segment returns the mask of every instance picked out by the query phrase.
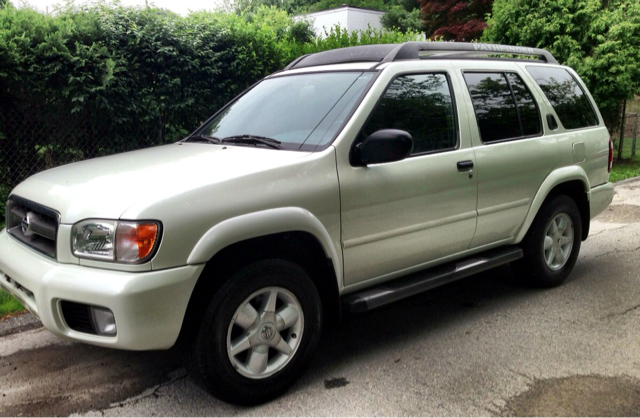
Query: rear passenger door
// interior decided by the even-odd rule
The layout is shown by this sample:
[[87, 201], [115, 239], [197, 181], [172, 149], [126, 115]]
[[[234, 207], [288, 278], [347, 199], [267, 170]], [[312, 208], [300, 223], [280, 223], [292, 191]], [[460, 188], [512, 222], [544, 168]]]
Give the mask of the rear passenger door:
[[517, 233], [541, 184], [557, 163], [557, 150], [555, 137], [543, 135], [543, 122], [540, 110], [541, 99], [536, 90], [532, 91], [524, 82], [525, 78], [515, 64], [501, 62], [501, 70], [490, 62], [478, 62], [471, 66], [467, 63], [454, 63], [466, 88], [464, 92], [468, 97], [469, 126], [477, 163], [476, 172], [478, 179], [477, 229], [469, 248], [474, 248], [511, 241]]

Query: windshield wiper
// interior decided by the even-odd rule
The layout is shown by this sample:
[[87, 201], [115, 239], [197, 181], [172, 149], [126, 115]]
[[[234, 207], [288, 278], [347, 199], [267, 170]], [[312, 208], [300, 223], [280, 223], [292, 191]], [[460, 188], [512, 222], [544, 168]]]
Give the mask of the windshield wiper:
[[188, 138], [187, 137], [187, 141], [192, 142], [203, 142], [213, 144], [220, 144], [222, 141], [218, 138], [214, 136], [206, 135], [195, 135]]
[[221, 140], [222, 143], [231, 143], [254, 144], [260, 144], [268, 146], [277, 149], [281, 149], [280, 145], [281, 142], [272, 138], [262, 136], [247, 134], [237, 135], [226, 137]]

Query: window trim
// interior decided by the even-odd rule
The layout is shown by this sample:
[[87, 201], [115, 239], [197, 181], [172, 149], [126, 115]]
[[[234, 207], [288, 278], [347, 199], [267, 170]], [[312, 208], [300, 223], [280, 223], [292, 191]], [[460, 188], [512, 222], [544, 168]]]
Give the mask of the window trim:
[[[544, 128], [541, 113], [540, 106], [531, 89], [527, 84], [524, 77], [516, 70], [512, 69], [506, 70], [491, 70], [479, 69], [477, 70], [461, 70], [463, 81], [467, 88], [471, 102], [480, 140], [483, 145], [490, 145], [527, 139], [540, 137], [544, 136]], [[510, 92], [510, 94], [514, 102], [516, 112], [520, 126], [520, 132], [524, 134], [524, 130], [521, 118], [520, 111], [511, 83], [506, 75], [507, 74], [514, 74], [518, 76], [529, 93], [536, 108], [538, 116], [538, 121], [540, 129], [539, 133], [531, 135], [523, 135], [516, 137], [512, 137], [493, 141], [485, 142], [482, 137], [482, 133], [479, 125], [474, 102], [473, 97], [468, 84], [464, 75], [467, 73], [480, 73], [485, 74], [489, 73], [494, 74], [502, 74], [508, 85]]]
[[352, 166], [359, 166], [355, 161], [354, 151], [358, 144], [362, 142], [361, 135], [364, 129], [370, 121], [375, 111], [376, 111], [392, 83], [399, 77], [410, 75], [417, 75], [440, 74], [444, 75], [446, 79], [451, 99], [454, 121], [456, 142], [454, 147], [428, 151], [409, 155], [408, 159], [422, 156], [454, 151], [460, 149], [461, 142], [460, 139], [460, 131], [458, 109], [455, 93], [451, 80], [451, 75], [449, 71], [445, 70], [431, 70], [425, 71], [407, 70], [395, 74], [389, 81], [384, 88], [383, 92], [377, 100], [371, 111], [364, 122], [351, 145], [349, 155], [349, 159]]

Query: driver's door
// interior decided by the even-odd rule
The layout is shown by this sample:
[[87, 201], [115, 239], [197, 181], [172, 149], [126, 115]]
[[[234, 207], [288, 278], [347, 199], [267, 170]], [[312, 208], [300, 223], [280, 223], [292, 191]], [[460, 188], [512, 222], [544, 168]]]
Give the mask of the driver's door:
[[417, 269], [430, 261], [467, 250], [474, 234], [476, 225], [477, 181], [473, 171], [475, 156], [470, 144], [460, 145], [460, 128], [455, 108], [449, 75], [445, 71], [420, 74], [404, 74], [393, 79], [363, 128], [356, 143], [368, 135], [381, 129], [400, 129], [411, 133], [414, 143], [413, 153], [409, 158], [396, 162], [360, 167], [352, 165], [339, 167], [342, 211], [342, 240], [344, 259], [344, 285], [348, 287], [365, 281], [378, 280], [412, 269]]

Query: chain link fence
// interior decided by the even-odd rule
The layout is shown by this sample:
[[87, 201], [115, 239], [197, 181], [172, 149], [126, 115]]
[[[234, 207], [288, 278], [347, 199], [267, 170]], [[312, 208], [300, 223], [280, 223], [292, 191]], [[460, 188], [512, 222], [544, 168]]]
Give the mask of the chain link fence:
[[626, 113], [624, 123], [624, 135], [619, 140], [622, 142], [617, 144], [621, 152], [620, 156], [623, 159], [636, 156], [638, 144], [638, 137], [640, 134], [640, 113]]
[[3, 109], [0, 113], [0, 211], [1, 215], [0, 226], [4, 223], [4, 206], [10, 192], [15, 186], [28, 177], [38, 172], [62, 165], [83, 160], [176, 141], [181, 135], [165, 135], [163, 129], [149, 129], [149, 124], [141, 125], [137, 128], [131, 123], [120, 125], [114, 123], [114, 118], [107, 114], [84, 113], [70, 114], [56, 114], [56, 110], [43, 107], [39, 109]]

